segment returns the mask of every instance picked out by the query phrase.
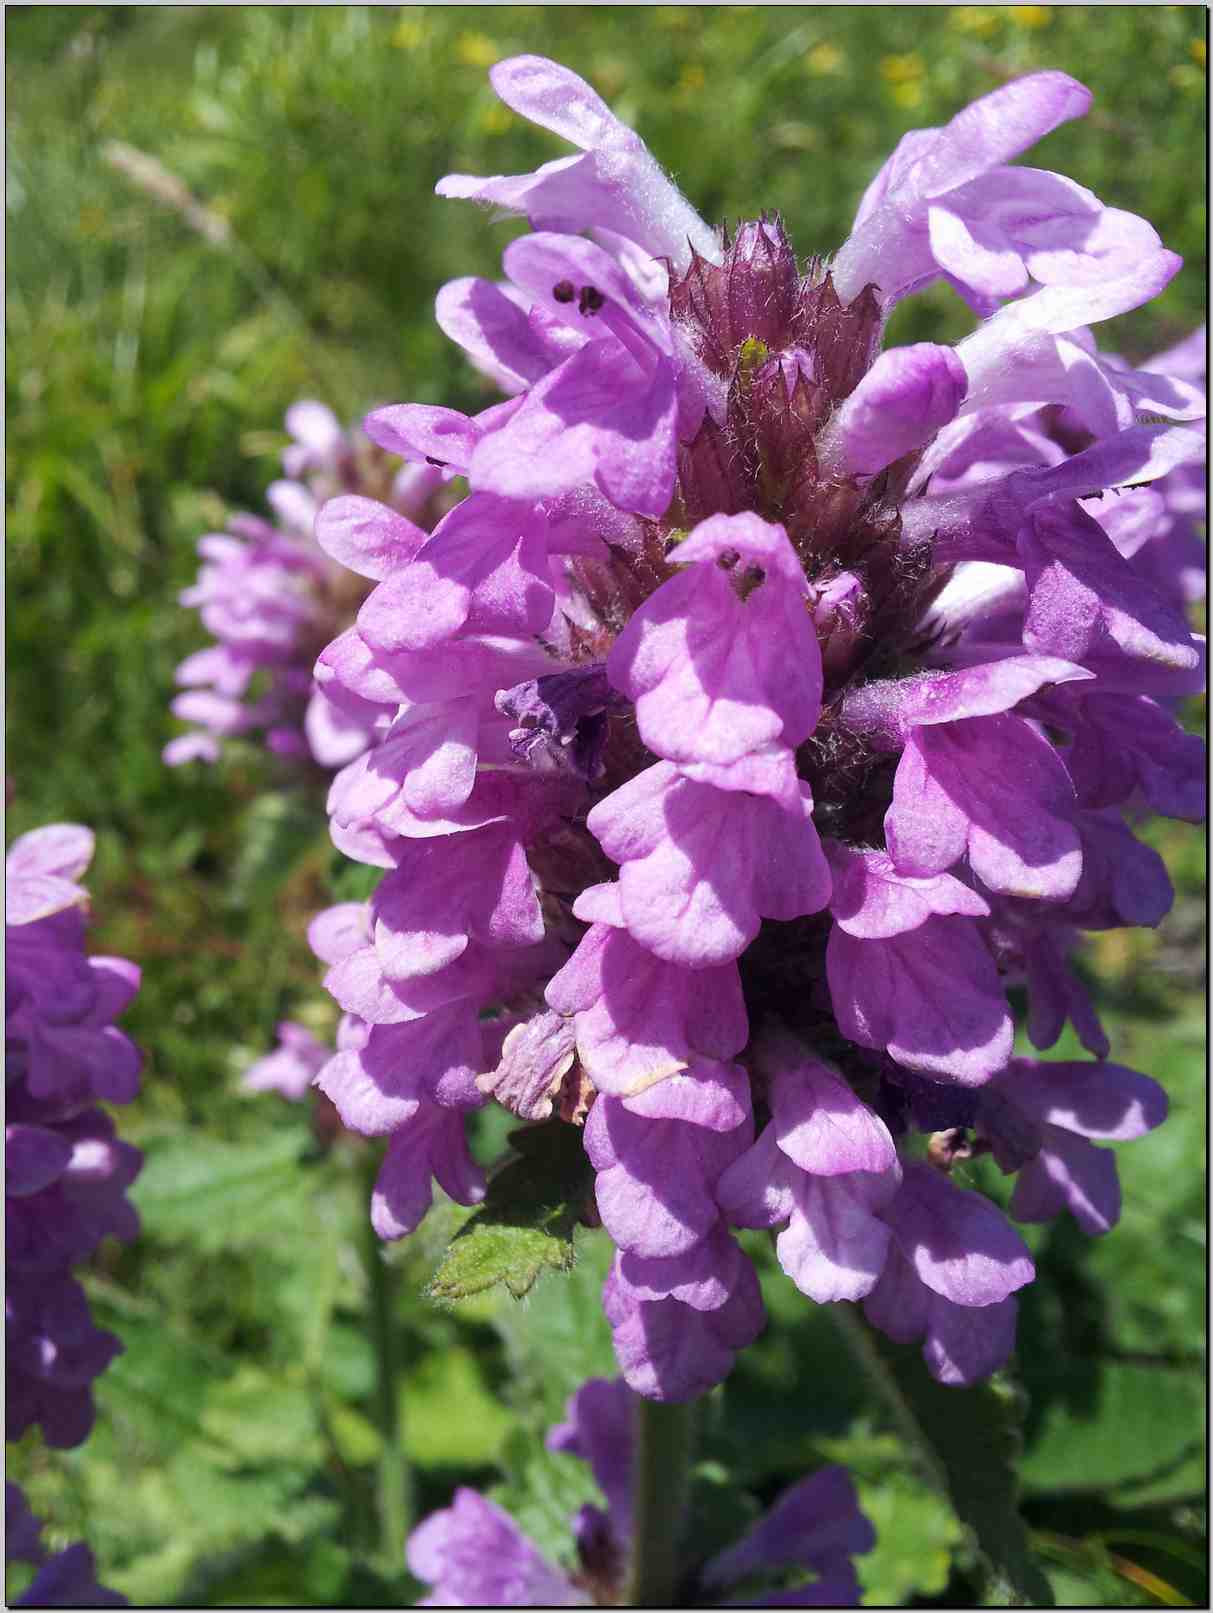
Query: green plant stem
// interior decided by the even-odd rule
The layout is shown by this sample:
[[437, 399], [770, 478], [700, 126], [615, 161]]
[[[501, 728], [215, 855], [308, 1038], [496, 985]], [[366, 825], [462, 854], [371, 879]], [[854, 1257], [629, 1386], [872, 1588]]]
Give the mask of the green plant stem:
[[402, 1572], [404, 1549], [412, 1514], [411, 1475], [405, 1450], [400, 1398], [402, 1359], [393, 1304], [396, 1291], [395, 1273], [383, 1257], [383, 1247], [369, 1220], [369, 1199], [376, 1172], [376, 1162], [364, 1172], [368, 1190], [362, 1198], [360, 1208], [365, 1228], [364, 1257], [370, 1294], [371, 1324], [376, 1364], [376, 1416], [382, 1443], [377, 1488], [381, 1554], [384, 1571], [393, 1576]]
[[694, 1404], [667, 1404], [641, 1399], [638, 1405], [633, 1507], [633, 1545], [627, 1605], [639, 1607], [672, 1607], [679, 1577], [680, 1560], [693, 1442]]
[[893, 1422], [918, 1460], [924, 1477], [946, 1499], [951, 1500], [948, 1472], [938, 1458], [927, 1435], [876, 1345], [866, 1324], [848, 1305], [828, 1306], [830, 1318], [839, 1329], [850, 1350], [883, 1400]]

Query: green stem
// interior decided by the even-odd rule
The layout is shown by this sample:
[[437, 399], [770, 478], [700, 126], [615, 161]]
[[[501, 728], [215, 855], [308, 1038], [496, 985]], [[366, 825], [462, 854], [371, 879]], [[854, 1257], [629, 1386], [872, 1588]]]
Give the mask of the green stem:
[[[364, 1257], [371, 1300], [371, 1323], [376, 1363], [376, 1413], [382, 1442], [377, 1487], [381, 1553], [384, 1571], [394, 1576], [402, 1572], [403, 1556], [412, 1511], [411, 1476], [405, 1450], [400, 1401], [400, 1376], [402, 1361], [394, 1312], [396, 1285], [394, 1270], [384, 1259], [382, 1245], [369, 1220], [369, 1190], [360, 1207], [365, 1227]], [[374, 1183], [375, 1169], [373, 1165], [366, 1173], [368, 1188]]]
[[947, 1470], [939, 1459], [913, 1408], [907, 1400], [863, 1320], [848, 1305], [836, 1304], [827, 1308], [831, 1319], [839, 1329], [852, 1353], [885, 1403], [892, 1420], [918, 1460], [925, 1478], [947, 1500], [951, 1493]]
[[638, 1408], [634, 1477], [632, 1558], [627, 1606], [672, 1608], [680, 1574], [682, 1542], [693, 1444], [693, 1404], [667, 1404], [641, 1399]]

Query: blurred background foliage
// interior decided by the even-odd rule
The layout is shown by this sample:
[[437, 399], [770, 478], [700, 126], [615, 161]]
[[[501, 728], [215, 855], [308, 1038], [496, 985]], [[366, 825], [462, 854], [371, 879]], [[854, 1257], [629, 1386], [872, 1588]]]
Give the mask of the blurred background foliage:
[[[259, 752], [233, 744], [221, 768], [163, 769], [174, 663], [203, 640], [174, 597], [194, 572], [194, 541], [233, 508], [260, 508], [282, 446], [282, 413], [297, 396], [323, 397], [347, 420], [388, 400], [483, 405], [483, 386], [431, 323], [432, 295], [453, 274], [492, 273], [513, 227], [431, 194], [443, 172], [522, 172], [564, 149], [496, 102], [485, 69], [519, 50], [554, 55], [593, 81], [713, 221], [779, 207], [802, 254], [842, 242], [861, 191], [905, 128], [937, 123], [1007, 78], [1042, 66], [1068, 70], [1096, 92], [1092, 115], [1055, 133], [1028, 156], [1149, 217], [1187, 266], [1161, 299], [1101, 336], [1135, 359], [1173, 343], [1204, 316], [1205, 10], [1196, 6], [724, 7], [253, 7], [18, 7], [7, 9], [8, 834], [60, 819], [96, 827], [93, 947], [139, 959], [145, 986], [126, 1023], [148, 1051], [144, 1094], [121, 1125], [146, 1150], [141, 1244], [103, 1252], [87, 1279], [96, 1312], [127, 1346], [100, 1384], [98, 1429], [82, 1450], [54, 1455], [30, 1439], [9, 1452], [56, 1544], [84, 1536], [97, 1550], [104, 1580], [140, 1603], [400, 1605], [417, 1593], [376, 1524], [374, 1480], [381, 1447], [363, 1212], [368, 1144], [318, 1136], [305, 1108], [239, 1094], [237, 1077], [287, 1013], [326, 1031], [332, 1019], [302, 927], [341, 883], [322, 825], [323, 780], [285, 775]], [[1199, 1605], [1205, 1600], [1203, 1486], [1203, 848], [1198, 832], [1165, 824], [1150, 830], [1177, 882], [1177, 907], [1161, 932], [1098, 937], [1087, 964], [1118, 1057], [1163, 1079], [1174, 1101], [1166, 1128], [1120, 1151], [1127, 1211], [1112, 1237], [1091, 1245], [1066, 1221], [1031, 1235], [1042, 1276], [1024, 1303], [1017, 1384], [1000, 1393], [1022, 1419], [1023, 1506], [1037, 1557], [1065, 1605]], [[417, 1514], [446, 1502], [456, 1481], [491, 1485], [549, 1550], [563, 1550], [564, 1520], [590, 1492], [579, 1464], [543, 1451], [540, 1436], [586, 1369], [612, 1370], [598, 1302], [602, 1239], [585, 1233], [573, 1278], [546, 1277], [523, 1303], [490, 1294], [445, 1311], [420, 1297], [458, 1214], [445, 1205], [390, 1262], [392, 1315], [406, 1362], [400, 1397]], [[850, 1461], [882, 1540], [861, 1571], [871, 1604], [963, 1605], [991, 1584], [952, 1506], [922, 1482], [918, 1455], [861, 1380], [829, 1315], [804, 1301], [766, 1262], [772, 1326], [709, 1406], [697, 1490], [709, 1532], [826, 1458]], [[157, 158], [204, 208], [209, 238], [106, 160], [114, 140]], [[941, 291], [898, 313], [896, 339], [945, 339], [967, 329], [967, 312]]]

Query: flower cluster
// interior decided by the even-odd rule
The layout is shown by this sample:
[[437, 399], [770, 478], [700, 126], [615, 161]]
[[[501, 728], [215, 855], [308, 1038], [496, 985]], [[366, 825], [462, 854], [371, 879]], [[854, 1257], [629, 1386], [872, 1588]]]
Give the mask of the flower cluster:
[[[440, 1187], [466, 1205], [486, 1191], [464, 1137], [464, 1117], [492, 1097], [525, 1120], [583, 1121], [599, 1216], [619, 1250], [603, 1298], [626, 1382], [645, 1396], [685, 1400], [717, 1383], [764, 1322], [758, 1283], [732, 1229], [771, 1227], [783, 1270], [814, 1301], [854, 1301], [895, 1338], [920, 1339], [936, 1377], [967, 1384], [998, 1366], [1013, 1345], [1017, 1291], [1034, 1277], [1028, 1248], [1000, 1209], [948, 1173], [978, 1151], [1017, 1176], [1010, 1215], [1029, 1222], [1070, 1210], [1089, 1232], [1117, 1219], [1115, 1162], [1096, 1142], [1139, 1136], [1164, 1118], [1161, 1089], [1117, 1064], [1070, 956], [1083, 931], [1160, 922], [1172, 898], [1163, 865], [1125, 821], [1144, 808], [1191, 820], [1202, 814], [1203, 751], [1168, 708], [1202, 685], [1201, 650], [1184, 620], [1186, 550], [1205, 406], [1188, 357], [1138, 370], [1099, 352], [1089, 327], [1152, 299], [1181, 266], [1148, 225], [1061, 176], [1008, 162], [1091, 101], [1084, 87], [1054, 71], [1007, 83], [940, 128], [907, 133], [862, 199], [851, 235], [830, 261], [799, 262], [777, 216], [711, 230], [586, 83], [554, 63], [528, 55], [498, 64], [491, 79], [504, 102], [579, 148], [527, 176], [443, 179], [438, 191], [525, 215], [532, 228], [504, 250], [502, 283], [460, 278], [438, 294], [438, 324], [508, 396], [478, 416], [407, 404], [374, 411], [363, 428], [381, 448], [467, 481], [467, 493], [426, 536], [395, 509], [342, 495], [322, 506], [315, 535], [330, 555], [374, 584], [354, 622], [320, 654], [317, 680], [376, 711], [377, 742], [336, 774], [328, 800], [335, 845], [385, 874], [371, 899], [322, 914], [310, 933], [344, 1017], [341, 1049], [317, 1077], [350, 1128], [391, 1138], [371, 1211], [382, 1237], [410, 1233]], [[902, 297], [942, 279], [983, 319], [960, 343], [882, 346], [888, 317]], [[1008, 987], [1026, 984], [1032, 1045], [1047, 1049], [1071, 1020], [1091, 1061], [1013, 1059]]]
[[88, 1258], [108, 1234], [128, 1241], [138, 1234], [138, 1217], [124, 1194], [142, 1165], [140, 1151], [117, 1138], [113, 1121], [98, 1103], [128, 1103], [137, 1093], [141, 1054], [115, 1022], [137, 992], [141, 971], [125, 959], [84, 954], [86, 892], [78, 882], [93, 856], [93, 835], [81, 826], [55, 824], [16, 839], [6, 858], [6, 1206], [7, 1438], [16, 1439], [36, 1423], [51, 1447], [74, 1447], [86, 1438], [95, 1419], [91, 1383], [122, 1349], [114, 1335], [93, 1326], [83, 1288], [70, 1275], [72, 1266]]
[[163, 760], [172, 767], [194, 760], [217, 761], [224, 738], [261, 733], [268, 750], [279, 756], [311, 759], [328, 770], [344, 765], [370, 742], [374, 713], [357, 700], [330, 700], [313, 686], [312, 665], [320, 648], [351, 619], [366, 591], [361, 582], [317, 548], [311, 532], [319, 505], [339, 491], [371, 494], [411, 516], [427, 515], [443, 475], [432, 467], [400, 466], [357, 433], [344, 431], [330, 409], [316, 401], [299, 401], [286, 412], [286, 428], [293, 441], [282, 454], [286, 478], [272, 483], [267, 494], [274, 520], [248, 514], [234, 514], [225, 533], [204, 535], [197, 547], [202, 562], [196, 582], [181, 593], [180, 604], [196, 610], [215, 643], [187, 657], [176, 670], [183, 691], [172, 703], [173, 715], [195, 727], [166, 744]]
[[19, 1607], [55, 1607], [74, 1608], [126, 1606], [126, 1598], [97, 1584], [94, 1556], [84, 1543], [76, 1543], [53, 1555], [47, 1554], [41, 1542], [42, 1523], [33, 1514], [19, 1485], [5, 1482], [5, 1561], [27, 1563], [37, 1571], [26, 1589], [12, 1605]]
[[[590, 1379], [568, 1400], [568, 1420], [549, 1431], [547, 1445], [587, 1461], [607, 1503], [606, 1509], [585, 1504], [571, 1521], [577, 1564], [569, 1573], [549, 1562], [501, 1508], [472, 1489], [458, 1489], [451, 1507], [428, 1517], [410, 1536], [406, 1556], [411, 1573], [433, 1588], [421, 1606], [535, 1606], [618, 1605], [622, 1598], [632, 1536], [632, 1494], [636, 1398], [621, 1380]], [[739, 1541], [705, 1560], [687, 1562], [680, 1587], [680, 1606], [716, 1606], [725, 1590], [741, 1588], [748, 1598], [729, 1597], [730, 1606], [853, 1606], [859, 1602], [860, 1589], [851, 1558], [873, 1549], [875, 1532], [858, 1508], [853, 1485], [844, 1468], [827, 1466], [786, 1490]]]

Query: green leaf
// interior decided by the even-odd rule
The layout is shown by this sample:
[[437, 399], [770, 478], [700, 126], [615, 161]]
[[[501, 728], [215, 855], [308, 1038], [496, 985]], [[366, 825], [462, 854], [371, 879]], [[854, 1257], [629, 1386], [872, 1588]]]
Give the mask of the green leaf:
[[325, 1408], [326, 1431], [342, 1461], [352, 1467], [369, 1467], [379, 1459], [383, 1446], [382, 1436], [370, 1419], [357, 1409], [334, 1398]]
[[590, 1376], [614, 1377], [617, 1372], [609, 1328], [601, 1308], [601, 1287], [614, 1252], [612, 1243], [603, 1231], [584, 1231], [579, 1235], [576, 1266], [557, 1280], [540, 1283], [518, 1304], [497, 1290], [493, 1324], [504, 1345], [507, 1369], [506, 1394], [518, 1420], [499, 1454], [505, 1477], [490, 1493], [554, 1562], [571, 1557], [570, 1519], [584, 1501], [603, 1502], [587, 1463], [563, 1453], [548, 1452], [543, 1441], [548, 1430], [564, 1418], [568, 1398]]
[[222, 1357], [158, 1315], [134, 1313], [114, 1302], [109, 1294], [90, 1281], [88, 1292], [95, 1322], [120, 1336], [124, 1347], [98, 1382], [97, 1397], [109, 1420], [126, 1429], [135, 1429], [145, 1422], [155, 1427], [157, 1440], [167, 1448], [183, 1442], [202, 1440], [209, 1445], [202, 1421], [207, 1397], [224, 1382], [228, 1368]]
[[297, 1549], [285, 1551], [280, 1539], [270, 1539], [200, 1564], [188, 1581], [182, 1600], [188, 1605], [209, 1607], [343, 1605], [342, 1590], [350, 1569], [349, 1549], [323, 1538], [306, 1541]]
[[452, 1302], [501, 1284], [517, 1299], [530, 1292], [543, 1270], [569, 1271], [575, 1262], [573, 1235], [593, 1177], [578, 1128], [557, 1121], [516, 1131], [509, 1138], [519, 1157], [506, 1164], [491, 1180], [484, 1204], [457, 1233], [426, 1291], [433, 1298]]
[[130, 1194], [148, 1230], [163, 1242], [185, 1241], [205, 1253], [258, 1245], [303, 1214], [311, 1186], [298, 1164], [310, 1140], [302, 1125], [291, 1124], [288, 1128], [251, 1143], [230, 1143], [208, 1136], [187, 1136], [150, 1143], [143, 1169]]
[[1020, 1466], [1025, 1483], [1033, 1492], [1088, 1491], [1133, 1486], [1132, 1501], [1139, 1501], [1136, 1485], [1152, 1485], [1152, 1499], [1163, 1499], [1156, 1489], [1170, 1477], [1181, 1476], [1181, 1486], [1174, 1494], [1200, 1493], [1199, 1477], [1193, 1486], [1191, 1459], [1201, 1450], [1204, 1421], [1204, 1391], [1200, 1372], [1113, 1361], [1093, 1364], [1086, 1385], [1088, 1395], [1080, 1405], [1057, 1400], [1047, 1407], [1038, 1433]]
[[1050, 1585], [1030, 1554], [1026, 1531], [1018, 1510], [1018, 1485], [1015, 1468], [1021, 1447], [1022, 1398], [999, 1378], [967, 1390], [940, 1385], [930, 1376], [917, 1345], [896, 1345], [838, 1306], [833, 1308], [840, 1326], [891, 1411], [899, 1430], [921, 1457], [924, 1475], [944, 1494], [971, 1535], [985, 1578], [983, 1601], [988, 1605], [1053, 1605]]
[[568, 1397], [589, 1377], [618, 1375], [609, 1326], [602, 1312], [601, 1288], [613, 1256], [613, 1246], [606, 1232], [585, 1230], [578, 1237], [576, 1266], [557, 1281], [542, 1282], [520, 1303], [514, 1303], [499, 1292], [492, 1323], [505, 1346], [510, 1402], [527, 1419], [535, 1439], [540, 1442], [549, 1427], [563, 1418]]
[[872, 1551], [855, 1560], [866, 1605], [888, 1607], [906, 1606], [915, 1595], [936, 1598], [944, 1591], [950, 1577], [953, 1553], [962, 1540], [962, 1528], [947, 1501], [902, 1467], [877, 1481], [857, 1480], [860, 1508], [876, 1529], [876, 1544]]
[[459, 1346], [423, 1357], [408, 1373], [402, 1389], [404, 1439], [409, 1456], [419, 1467], [478, 1466], [496, 1463], [504, 1441], [516, 1421], [487, 1388], [478, 1358], [469, 1349]]
[[231, 1454], [218, 1465], [235, 1468], [262, 1463], [271, 1467], [290, 1461], [306, 1468], [319, 1466], [324, 1453], [312, 1398], [303, 1383], [289, 1381], [279, 1372], [272, 1373], [247, 1362], [210, 1394], [201, 1421], [202, 1427]]

